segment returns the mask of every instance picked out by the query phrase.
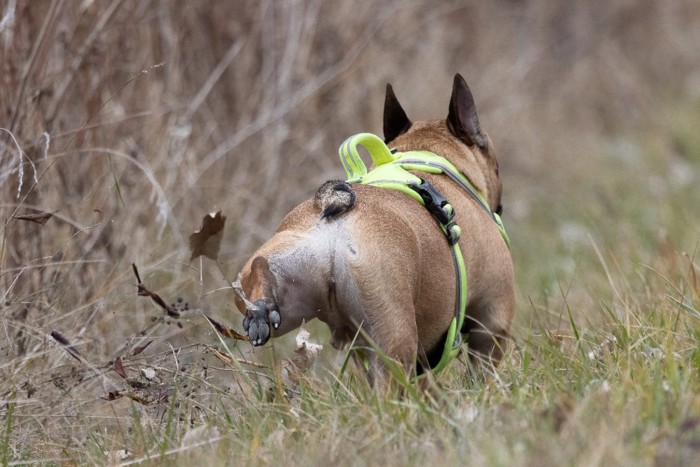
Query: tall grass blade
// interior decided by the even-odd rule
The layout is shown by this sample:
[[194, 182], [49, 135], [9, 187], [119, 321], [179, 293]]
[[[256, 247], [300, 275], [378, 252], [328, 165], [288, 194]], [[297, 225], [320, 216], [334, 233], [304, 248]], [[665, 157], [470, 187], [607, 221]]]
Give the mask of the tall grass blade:
[[3, 467], [9, 466], [10, 458], [10, 447], [13, 424], [13, 417], [15, 405], [15, 389], [12, 388], [8, 401], [6, 404], [7, 409], [5, 427], [5, 432], [2, 445], [2, 463]]

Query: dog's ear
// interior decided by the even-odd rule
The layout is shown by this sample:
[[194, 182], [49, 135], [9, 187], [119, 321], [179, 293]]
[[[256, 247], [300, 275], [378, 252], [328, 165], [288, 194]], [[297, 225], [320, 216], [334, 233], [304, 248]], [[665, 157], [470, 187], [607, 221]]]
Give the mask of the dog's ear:
[[487, 145], [486, 139], [481, 131], [472, 94], [467, 84], [461, 75], [457, 73], [454, 78], [452, 94], [449, 106], [449, 111], [447, 119], [447, 126], [454, 135], [469, 146], [477, 146], [481, 149], [485, 149]]
[[400, 135], [406, 132], [412, 124], [397, 99], [390, 84], [387, 84], [384, 108], [383, 127], [385, 142], [390, 142]]

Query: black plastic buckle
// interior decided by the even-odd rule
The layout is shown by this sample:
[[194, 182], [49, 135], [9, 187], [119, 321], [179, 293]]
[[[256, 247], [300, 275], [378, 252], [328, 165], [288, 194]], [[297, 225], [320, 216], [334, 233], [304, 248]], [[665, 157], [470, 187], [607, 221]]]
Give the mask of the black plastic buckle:
[[444, 226], [445, 230], [445, 234], [450, 245], [451, 246], [458, 242], [461, 234], [461, 230], [458, 225], [454, 221], [450, 221], [446, 226]]
[[426, 180], [421, 179], [421, 185], [413, 183], [409, 186], [420, 195], [426, 208], [430, 213], [440, 224], [444, 228], [446, 236], [450, 245], [454, 245], [459, 240], [460, 229], [453, 220], [455, 213], [453, 208], [444, 196], [439, 192]]

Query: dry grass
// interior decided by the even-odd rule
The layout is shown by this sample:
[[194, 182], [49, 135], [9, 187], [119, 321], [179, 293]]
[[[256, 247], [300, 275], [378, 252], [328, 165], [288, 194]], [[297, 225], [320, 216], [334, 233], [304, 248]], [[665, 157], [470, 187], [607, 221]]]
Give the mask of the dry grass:
[[[700, 454], [698, 232], [698, 168], [700, 164], [700, 5], [691, 0], [554, 3], [545, 0], [497, 1], [322, 2], [317, 0], [213, 2], [110, 0], [0, 0], [0, 415], [0, 457], [4, 464], [40, 463], [201, 462], [325, 464], [414, 464], [469, 461], [472, 465], [691, 465]], [[283, 215], [325, 180], [342, 176], [335, 149], [348, 135], [362, 131], [380, 132], [384, 84], [390, 81], [412, 119], [435, 118], [445, 115], [452, 75], [463, 72], [476, 96], [483, 124], [495, 141], [504, 177], [505, 211], [519, 281], [514, 351], [493, 382], [471, 381], [462, 365], [453, 364], [442, 381], [447, 402], [437, 406], [417, 397], [379, 399], [353, 373], [338, 375], [344, 355], [324, 350], [323, 361], [300, 382], [277, 382], [275, 367], [290, 352], [287, 340], [257, 355], [244, 345], [218, 339], [202, 312], [236, 328], [240, 325], [224, 275], [233, 278], [248, 255], [273, 232]], [[205, 213], [219, 209], [228, 217], [219, 268], [208, 260], [188, 262], [187, 239]], [[178, 320], [137, 294], [131, 263], [136, 263], [147, 286], [185, 311]], [[44, 225], [15, 216], [53, 212]], [[314, 337], [326, 343], [323, 327], [312, 327]]]

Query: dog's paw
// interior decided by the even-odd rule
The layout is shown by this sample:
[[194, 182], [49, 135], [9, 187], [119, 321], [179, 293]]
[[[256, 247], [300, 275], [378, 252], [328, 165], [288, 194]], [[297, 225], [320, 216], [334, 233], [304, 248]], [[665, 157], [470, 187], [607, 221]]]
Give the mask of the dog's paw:
[[266, 308], [261, 308], [263, 309], [249, 310], [243, 322], [244, 329], [252, 345], [257, 346], [263, 345], [270, 339], [270, 329], [268, 315]]
[[278, 329], [281, 322], [280, 312], [274, 309], [269, 310], [267, 304], [263, 303], [256, 303], [257, 307], [252, 310], [248, 310], [243, 322], [243, 327], [252, 345], [257, 346], [262, 346], [270, 339], [271, 335], [270, 325], [274, 329]]

